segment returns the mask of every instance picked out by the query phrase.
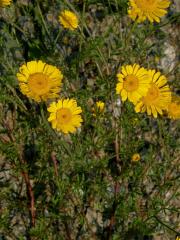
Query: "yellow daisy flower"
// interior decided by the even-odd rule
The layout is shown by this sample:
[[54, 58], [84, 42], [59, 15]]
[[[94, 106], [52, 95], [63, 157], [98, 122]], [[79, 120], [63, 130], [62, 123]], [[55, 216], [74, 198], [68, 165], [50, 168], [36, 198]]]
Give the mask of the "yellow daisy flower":
[[128, 11], [129, 16], [134, 20], [138, 19], [137, 20], [138, 22], [142, 22], [146, 20], [147, 19], [151, 22], [160, 22], [160, 18], [166, 14], [167, 12], [167, 10], [166, 10], [169, 6], [170, 5], [170, 1], [168, 0], [129, 0], [130, 7]]
[[131, 157], [131, 161], [134, 162], [136, 162], [140, 160], [141, 159], [140, 154], [136, 153], [132, 155], [134, 156]]
[[136, 104], [135, 109], [136, 112], [143, 112], [147, 111], [147, 114], [150, 115], [152, 114], [156, 119], [158, 114], [158, 112], [161, 116], [163, 114], [162, 110], [166, 110], [168, 106], [171, 101], [171, 92], [169, 86], [168, 86], [166, 77], [159, 72], [157, 72], [154, 70], [149, 70], [148, 73], [151, 80], [150, 88], [149, 88], [146, 96], [142, 97], [138, 103]]
[[173, 101], [168, 105], [168, 109], [167, 110], [169, 118], [174, 119], [180, 119], [180, 97], [175, 97], [171, 100]]
[[19, 68], [19, 72], [17, 73], [17, 77], [19, 81], [19, 86], [22, 93], [28, 97], [28, 98], [33, 99], [38, 102], [42, 101], [46, 101], [47, 99], [54, 98], [58, 97], [58, 93], [59, 93], [62, 82], [63, 75], [62, 75], [61, 71], [54, 66], [46, 64], [40, 60], [38, 61], [31, 61], [24, 64]]
[[70, 133], [74, 133], [76, 130], [76, 128], [80, 127], [83, 121], [80, 114], [82, 111], [81, 107], [78, 107], [77, 104], [76, 100], [72, 99], [62, 99], [57, 102], [58, 103], [55, 102], [51, 103], [49, 108], [47, 109], [50, 113], [50, 118], [49, 116], [48, 121], [52, 123], [52, 128], [62, 132], [66, 134], [70, 132]]
[[118, 73], [117, 76], [119, 82], [117, 83], [116, 88], [116, 93], [121, 95], [122, 99], [122, 101], [126, 101], [127, 99], [135, 104], [136, 104], [139, 99], [143, 96], [145, 96], [147, 92], [149, 87], [150, 81], [147, 74], [147, 70], [137, 64], [133, 64], [135, 65], [127, 65], [122, 67], [121, 73]]
[[67, 10], [65, 10], [61, 12], [59, 16], [59, 21], [63, 26], [65, 28], [72, 30], [76, 29], [78, 26], [78, 19], [76, 15], [72, 12]]
[[11, 4], [11, 0], [0, 0], [0, 7], [4, 7], [7, 6]]

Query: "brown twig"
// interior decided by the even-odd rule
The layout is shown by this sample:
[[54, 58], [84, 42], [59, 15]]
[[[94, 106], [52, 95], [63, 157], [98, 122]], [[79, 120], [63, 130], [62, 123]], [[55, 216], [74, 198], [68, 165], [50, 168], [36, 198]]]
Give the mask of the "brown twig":
[[70, 231], [69, 226], [65, 220], [64, 224], [67, 236], [68, 240], [72, 240]]
[[[25, 181], [26, 185], [27, 193], [30, 203], [30, 210], [31, 220], [31, 224], [34, 228], [35, 224], [36, 211], [35, 206], [35, 201], [33, 189], [28, 172], [22, 169], [22, 172], [21, 173]], [[23, 149], [22, 145], [20, 146], [18, 146], [19, 151], [19, 155], [20, 163], [23, 165], [21, 166], [26, 166], [26, 161], [24, 157]]]
[[118, 127], [116, 122], [116, 133], [115, 144], [115, 148], [116, 158], [117, 164], [120, 160], [119, 155], [119, 146], [120, 148], [119, 143], [119, 132]]
[[51, 153], [51, 158], [53, 162], [54, 168], [55, 176], [58, 177], [58, 167], [57, 162], [56, 153], [54, 152]]
[[[22, 172], [21, 173], [25, 181], [27, 190], [27, 194], [30, 201], [30, 209], [31, 221], [33, 228], [35, 225], [35, 218], [36, 214], [35, 207], [35, 201], [33, 189], [31, 184], [29, 176], [27, 171], [22, 170]], [[14, 144], [16, 146], [19, 153], [19, 157], [21, 165], [24, 166], [26, 165], [26, 162], [24, 157], [22, 144], [20, 145], [18, 145], [14, 136], [12, 133], [12, 130], [8, 123], [4, 121], [3, 123], [5, 128], [6, 128], [8, 132], [8, 136], [10, 139]]]
[[[116, 166], [118, 169], [120, 174], [121, 170], [121, 166], [120, 151], [122, 129], [121, 128], [121, 121], [118, 125], [117, 118], [114, 114], [112, 121], [112, 127], [115, 128], [116, 134], [114, 142], [114, 146]], [[117, 194], [119, 191], [119, 184], [117, 179], [115, 179], [114, 184], [114, 199], [111, 212], [109, 225], [107, 226], [106, 230], [108, 234], [107, 239], [112, 239], [113, 229], [114, 228], [116, 219], [115, 218], [115, 214], [117, 206]], [[113, 100], [112, 102], [113, 113], [115, 113], [115, 108]], [[121, 113], [122, 115], [122, 105], [121, 107]], [[120, 117], [120, 122], [121, 120], [121, 116]], [[111, 98], [113, 99], [113, 97]], [[118, 120], [119, 122], [119, 119]]]
[[23, 171], [22, 174], [23, 177], [25, 181], [27, 189], [27, 191], [30, 201], [30, 207], [31, 219], [32, 225], [34, 228], [35, 224], [35, 219], [36, 215], [35, 208], [35, 201], [33, 189], [32, 187], [28, 173]]

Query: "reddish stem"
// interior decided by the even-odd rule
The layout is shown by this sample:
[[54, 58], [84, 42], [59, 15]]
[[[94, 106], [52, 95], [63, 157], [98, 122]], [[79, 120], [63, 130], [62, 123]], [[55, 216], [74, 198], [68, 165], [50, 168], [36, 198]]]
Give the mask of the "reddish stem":
[[58, 177], [58, 168], [57, 164], [56, 153], [54, 152], [51, 153], [51, 158], [53, 162], [54, 168], [55, 176]]
[[[28, 173], [29, 172], [22, 171], [22, 173], [21, 173], [25, 181], [27, 190], [28, 197], [30, 200], [30, 207], [31, 219], [32, 225], [34, 228], [35, 224], [35, 218], [36, 214], [35, 207], [35, 201], [33, 189], [32, 187]], [[19, 151], [19, 158], [22, 165], [23, 166], [27, 165], [26, 164], [26, 162], [24, 158], [23, 149], [23, 143], [22, 145], [18, 145], [16, 142], [16, 140], [12, 133], [12, 130], [8, 123], [9, 122], [4, 121], [4, 126], [8, 131], [8, 135], [10, 139], [15, 145]]]
[[22, 174], [22, 175], [24, 178], [26, 184], [27, 190], [28, 195], [30, 200], [30, 209], [31, 217], [32, 225], [34, 228], [35, 224], [35, 215], [36, 217], [35, 208], [35, 201], [33, 189], [32, 187], [28, 173], [23, 171]]

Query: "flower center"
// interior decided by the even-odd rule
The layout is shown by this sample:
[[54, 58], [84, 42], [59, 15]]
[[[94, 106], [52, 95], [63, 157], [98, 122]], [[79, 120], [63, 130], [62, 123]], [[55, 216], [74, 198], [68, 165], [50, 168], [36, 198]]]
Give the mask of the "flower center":
[[156, 5], [157, 0], [135, 0], [136, 5], [141, 9], [142, 9], [142, 10], [147, 12], [148, 11], [152, 11], [155, 7], [155, 3]]
[[62, 108], [58, 110], [57, 111], [57, 120], [58, 124], [67, 124], [71, 121], [72, 117], [72, 115], [71, 111], [67, 108]]
[[155, 84], [151, 84], [151, 86], [147, 93], [147, 94], [144, 98], [144, 100], [148, 105], [153, 103], [157, 101], [159, 99], [160, 93], [159, 89]]
[[28, 85], [31, 91], [36, 94], [39, 95], [43, 95], [49, 92], [50, 88], [50, 81], [48, 76], [42, 73], [35, 73], [30, 75], [28, 81]]
[[137, 77], [133, 75], [128, 75], [125, 79], [124, 83], [123, 84], [124, 89], [129, 92], [131, 92], [137, 90], [139, 85], [139, 81]]

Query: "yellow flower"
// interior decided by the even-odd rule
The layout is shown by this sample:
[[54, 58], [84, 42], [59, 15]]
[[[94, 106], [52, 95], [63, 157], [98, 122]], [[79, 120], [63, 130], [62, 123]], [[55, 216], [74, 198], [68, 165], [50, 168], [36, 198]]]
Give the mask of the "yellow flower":
[[97, 101], [96, 103], [96, 107], [99, 112], [103, 112], [104, 110], [104, 106], [105, 106], [104, 102], [100, 101]]
[[142, 22], [146, 20], [147, 19], [151, 22], [160, 22], [160, 18], [166, 14], [167, 12], [167, 10], [166, 10], [169, 6], [170, 5], [170, 1], [168, 0], [129, 0], [130, 7], [128, 11], [129, 16], [134, 20], [138, 19], [137, 20], [138, 22]]
[[57, 102], [58, 103], [55, 102], [51, 103], [49, 108], [47, 109], [50, 113], [50, 117], [48, 119], [52, 124], [52, 128], [62, 132], [66, 134], [70, 132], [70, 133], [74, 133], [76, 130], [76, 128], [80, 127], [83, 121], [80, 114], [82, 111], [81, 107], [78, 107], [77, 104], [76, 100], [72, 99], [62, 99]]
[[150, 88], [149, 89], [146, 96], [142, 97], [142, 99], [136, 104], [135, 109], [136, 112], [143, 112], [147, 111], [147, 114], [150, 115], [152, 114], [156, 119], [158, 114], [158, 113], [162, 115], [163, 114], [162, 110], [166, 110], [168, 106], [171, 101], [171, 92], [169, 86], [168, 86], [166, 77], [159, 72], [157, 72], [154, 70], [149, 70], [148, 73], [151, 80]]
[[11, 4], [11, 0], [0, 0], [0, 7], [4, 7], [7, 6]]
[[175, 97], [171, 100], [173, 101], [168, 105], [168, 110], [167, 110], [169, 118], [174, 119], [180, 119], [180, 97]]
[[97, 101], [96, 103], [96, 107], [95, 108], [93, 107], [92, 109], [93, 113], [93, 117], [94, 115], [96, 118], [96, 113], [103, 113], [105, 105], [104, 102], [100, 101]]
[[141, 158], [139, 154], [137, 153], [133, 154], [133, 156], [131, 157], [131, 161], [134, 162], [136, 162], [140, 160]]
[[59, 16], [59, 21], [63, 26], [65, 28], [72, 30], [76, 29], [78, 26], [78, 19], [76, 15], [72, 12], [67, 10], [65, 10], [61, 12]]
[[47, 99], [54, 98], [58, 97], [58, 93], [59, 93], [62, 82], [63, 75], [62, 75], [61, 71], [54, 66], [44, 63], [40, 60], [38, 61], [31, 61], [24, 64], [19, 68], [19, 73], [17, 73], [17, 77], [19, 81], [19, 86], [22, 93], [28, 97], [28, 98], [33, 99], [38, 102], [42, 101], [46, 101]]
[[143, 69], [145, 68], [139, 66], [138, 64], [133, 64], [135, 65], [127, 65], [122, 67], [121, 73], [118, 73], [117, 76], [119, 82], [117, 83], [116, 88], [116, 93], [121, 95], [123, 101], [127, 100], [127, 99], [135, 104], [136, 104], [139, 99], [143, 96], [145, 96], [148, 90], [150, 81], [147, 74], [147, 70]]

